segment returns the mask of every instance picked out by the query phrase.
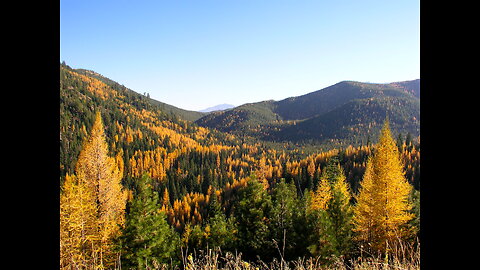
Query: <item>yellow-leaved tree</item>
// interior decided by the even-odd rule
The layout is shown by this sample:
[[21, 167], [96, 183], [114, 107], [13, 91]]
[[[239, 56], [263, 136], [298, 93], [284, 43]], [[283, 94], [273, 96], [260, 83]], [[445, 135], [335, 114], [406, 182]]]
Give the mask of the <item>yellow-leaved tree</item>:
[[93, 248], [98, 242], [96, 238], [98, 229], [96, 213], [97, 213], [96, 197], [92, 188], [85, 182], [83, 177], [71, 176], [67, 174], [63, 186], [63, 191], [60, 197], [60, 269], [85, 269], [94, 264], [94, 253]]
[[95, 121], [89, 135], [83, 144], [75, 169], [75, 175], [66, 178], [61, 197], [60, 213], [61, 266], [67, 267], [77, 265], [81, 268], [88, 267], [107, 268], [113, 265], [116, 258], [111, 241], [120, 234], [120, 230], [125, 221], [125, 209], [127, 194], [121, 184], [123, 168], [118, 168], [119, 162], [113, 157], [108, 156], [108, 146], [106, 142], [103, 124], [100, 113], [97, 112]]
[[331, 183], [326, 178], [322, 178], [319, 183], [318, 187], [315, 191], [311, 191], [311, 199], [310, 208], [313, 210], [326, 210], [327, 208], [327, 203], [331, 200], [332, 196], [332, 192]]
[[311, 193], [310, 213], [313, 218], [312, 223], [314, 227], [314, 242], [308, 248], [312, 255], [319, 256], [324, 260], [329, 260], [329, 258], [343, 256], [349, 256], [351, 245], [351, 236], [352, 224], [351, 226], [352, 212], [350, 201], [351, 197], [349, 187], [344, 173], [339, 161], [338, 157], [332, 157], [320, 174], [320, 181], [316, 191]]
[[379, 140], [374, 153], [368, 160], [366, 168], [357, 197], [357, 203], [354, 209], [354, 215], [353, 222], [357, 240], [361, 242], [364, 248], [373, 252], [379, 252], [383, 253], [388, 252], [388, 247], [396, 243], [400, 240], [407, 236], [408, 232], [407, 222], [414, 217], [409, 211], [412, 207], [409, 197], [412, 187], [408, 182], [405, 177], [403, 168], [397, 147], [390, 131], [388, 118], [386, 119], [382, 128]]

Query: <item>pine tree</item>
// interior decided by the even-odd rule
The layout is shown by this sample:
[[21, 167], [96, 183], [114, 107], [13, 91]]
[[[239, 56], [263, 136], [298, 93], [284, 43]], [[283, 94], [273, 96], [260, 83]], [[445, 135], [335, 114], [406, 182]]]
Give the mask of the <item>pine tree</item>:
[[275, 242], [277, 247], [282, 253], [282, 257], [287, 258], [291, 258], [294, 253], [296, 252], [298, 236], [295, 230], [295, 222], [299, 221], [301, 213], [297, 196], [296, 188], [293, 182], [289, 183], [285, 183], [285, 179], [282, 179], [276, 186], [273, 191], [272, 197], [271, 222], [271, 237]]
[[248, 182], [247, 186], [239, 190], [238, 199], [235, 204], [234, 215], [237, 222], [239, 244], [239, 248], [245, 256], [254, 258], [255, 255], [267, 255], [271, 247], [272, 242], [268, 239], [269, 229], [269, 222], [268, 217], [271, 206], [271, 200], [270, 196], [265, 189], [263, 183], [254, 177], [251, 177]]
[[152, 190], [152, 179], [145, 174], [137, 183], [136, 190], [133, 201], [129, 205], [129, 210], [123, 234], [120, 238], [120, 246], [122, 250], [122, 266], [140, 269], [148, 269], [154, 265], [154, 262], [159, 263], [169, 263], [171, 257], [173, 257], [177, 251], [179, 240], [178, 236], [166, 221], [166, 215], [163, 211], [159, 211], [161, 206], [159, 200], [158, 193]]
[[233, 217], [227, 218], [225, 214], [222, 210], [221, 205], [217, 197], [215, 192], [213, 192], [210, 203], [209, 208], [209, 213], [210, 217], [206, 226], [205, 227], [205, 231], [208, 236], [206, 242], [209, 248], [213, 248], [218, 247], [222, 250], [231, 250], [233, 251], [236, 238], [236, 234], [237, 230], [235, 226]]
[[362, 180], [357, 199], [357, 203], [354, 210], [354, 230], [357, 234], [357, 238], [365, 249], [369, 249], [374, 252], [387, 252], [387, 247], [396, 243], [397, 239], [401, 239], [405, 237], [408, 231], [405, 227], [406, 223], [413, 218], [413, 214], [409, 212], [412, 206], [409, 201], [409, 197], [412, 187], [405, 178], [403, 169], [396, 144], [390, 133], [388, 118], [384, 123], [381, 133], [375, 152], [368, 160], [366, 170]]

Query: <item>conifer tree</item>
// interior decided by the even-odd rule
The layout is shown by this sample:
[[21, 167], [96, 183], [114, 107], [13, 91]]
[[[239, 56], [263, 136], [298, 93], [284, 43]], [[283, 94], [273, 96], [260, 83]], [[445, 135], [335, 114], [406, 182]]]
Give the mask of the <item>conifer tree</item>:
[[145, 174], [137, 183], [136, 190], [133, 201], [129, 205], [129, 210], [123, 234], [120, 238], [120, 246], [122, 250], [122, 265], [127, 268], [148, 269], [156, 263], [170, 263], [170, 258], [174, 256], [179, 244], [179, 239], [177, 234], [166, 221], [166, 215], [163, 211], [159, 211], [161, 206], [159, 200], [158, 193], [152, 190], [152, 179]]
[[236, 238], [236, 230], [233, 217], [227, 218], [223, 210], [220, 202], [215, 192], [213, 192], [211, 196], [209, 205], [207, 209], [209, 218], [208, 222], [205, 226], [204, 231], [207, 236], [206, 243], [209, 248], [214, 248], [218, 247], [224, 250], [233, 250]]
[[[124, 222], [125, 208], [127, 193], [121, 185], [122, 172], [117, 165], [116, 158], [108, 156], [108, 151], [101, 114], [97, 112], [92, 128], [89, 135], [84, 142], [75, 169], [75, 176], [70, 179], [71, 183], [65, 185], [61, 200], [61, 230], [72, 230], [71, 228], [76, 226], [74, 217], [79, 215], [85, 218], [80, 224], [88, 224], [89, 230], [84, 230], [82, 244], [74, 253], [84, 255], [82, 260], [91, 267], [93, 263], [97, 268], [110, 267], [115, 263], [116, 255], [114, 254], [113, 239], [119, 236], [120, 230]], [[60, 234], [65, 237], [74, 237], [75, 234]], [[83, 207], [75, 207], [78, 202]], [[88, 244], [88, 253], [84, 250]], [[85, 210], [88, 205], [89, 211]], [[67, 239], [62, 239], [67, 243]]]
[[187, 222], [183, 235], [183, 241], [190, 250], [198, 249], [219, 248], [222, 250], [227, 250], [234, 251], [236, 236], [236, 230], [233, 217], [227, 218], [225, 214], [222, 210], [221, 204], [215, 192], [213, 192], [211, 196], [209, 204], [207, 206], [207, 216], [206, 214], [207, 221], [203, 224], [197, 224], [193, 225]]
[[323, 259], [327, 261], [333, 256], [348, 255], [351, 247], [352, 211], [350, 203], [350, 191], [343, 171], [339, 164], [338, 158], [334, 157], [328, 161], [326, 168], [321, 173], [319, 186], [316, 192], [313, 194], [311, 207], [315, 225], [313, 237], [313, 243], [309, 248], [312, 254], [322, 256]]
[[271, 247], [271, 241], [268, 237], [269, 233], [269, 222], [268, 217], [271, 206], [271, 197], [264, 188], [264, 184], [254, 177], [251, 177], [248, 182], [246, 187], [239, 190], [238, 199], [235, 204], [234, 213], [237, 223], [239, 243], [238, 244], [239, 248], [247, 257], [251, 255], [252, 259], [255, 255], [267, 255], [267, 254]]
[[372, 157], [369, 158], [364, 176], [363, 177], [357, 198], [357, 203], [354, 210], [354, 230], [357, 234], [356, 238], [362, 244], [365, 249], [369, 249], [374, 252], [386, 252], [388, 247], [396, 243], [397, 239], [401, 239], [405, 237], [408, 231], [405, 225], [413, 218], [413, 214], [409, 212], [412, 207], [409, 198], [412, 187], [407, 181], [404, 175], [403, 167], [400, 159], [398, 149], [391, 135], [388, 119], [386, 119], [384, 123], [376, 149]]
[[282, 257], [290, 258], [292, 254], [296, 253], [297, 243], [299, 237], [295, 229], [295, 222], [300, 222], [300, 217], [301, 213], [297, 196], [296, 188], [293, 182], [289, 183], [285, 183], [285, 179], [281, 179], [280, 183], [277, 184], [273, 191], [272, 197], [271, 224], [271, 237], [275, 242], [277, 246], [276, 246], [282, 253]]
[[93, 265], [93, 259], [95, 256], [95, 251], [93, 247], [97, 246], [98, 240], [96, 236], [98, 231], [96, 216], [97, 212], [96, 197], [93, 191], [85, 181], [81, 181], [82, 178], [77, 178], [67, 174], [64, 183], [62, 193], [60, 197], [60, 269], [83, 269]]

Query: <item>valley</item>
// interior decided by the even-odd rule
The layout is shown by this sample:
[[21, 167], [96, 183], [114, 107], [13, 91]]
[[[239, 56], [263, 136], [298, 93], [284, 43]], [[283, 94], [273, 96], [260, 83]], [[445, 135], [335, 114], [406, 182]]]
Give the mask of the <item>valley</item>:
[[[340, 236], [326, 230], [322, 222], [334, 222], [333, 218], [341, 214], [352, 218], [370, 163], [376, 152], [385, 148], [396, 155], [396, 179], [407, 183], [402, 199], [408, 198], [409, 204], [406, 240], [413, 247], [419, 231], [420, 149], [419, 80], [386, 84], [371, 84], [347, 81], [304, 95], [277, 101], [270, 100], [247, 104], [226, 110], [207, 113], [184, 110], [138, 93], [93, 71], [73, 69], [63, 63], [60, 67], [60, 135], [59, 183], [62, 202], [62, 235], [73, 234], [78, 227], [75, 219], [67, 219], [75, 214], [76, 209], [103, 209], [101, 204], [94, 207], [84, 203], [85, 194], [97, 194], [97, 202], [105, 201], [99, 190], [89, 190], [95, 180], [87, 177], [89, 170], [95, 171], [108, 165], [113, 176], [104, 179], [119, 181], [109, 189], [122, 191], [107, 209], [117, 209], [123, 226], [114, 232], [124, 236], [99, 242], [92, 241], [97, 237], [93, 231], [89, 244], [108, 251], [104, 263], [112, 268], [116, 261], [113, 246], [122, 247], [122, 265], [134, 265], [142, 249], [134, 245], [139, 234], [149, 231], [145, 244], [158, 262], [179, 265], [186, 256], [180, 250], [206, 250], [215, 246], [226, 252], [241, 252], [243, 260], [251, 262], [259, 256], [268, 263], [277, 258], [276, 244], [285, 249], [285, 260], [295, 260], [302, 257], [317, 258], [328, 264], [332, 254], [341, 254], [350, 259], [358, 258], [357, 252], [361, 243], [353, 238], [354, 228], [350, 220], [342, 225], [345, 235]], [[61, 261], [65, 266], [73, 263], [70, 255], [75, 253], [71, 238], [63, 235]], [[86, 255], [84, 264], [95, 265], [96, 249], [86, 250], [94, 255]], [[104, 160], [93, 158], [92, 149], [101, 149]], [[338, 201], [329, 201], [338, 208], [328, 208], [324, 202], [338, 195]], [[143, 221], [142, 211], [148, 211], [152, 221]], [[334, 246], [335, 241], [342, 241], [346, 246]], [[144, 231], [139, 231], [137, 224], [143, 224]], [[318, 243], [332, 243], [328, 247]], [[388, 145], [378, 144], [386, 141]]]

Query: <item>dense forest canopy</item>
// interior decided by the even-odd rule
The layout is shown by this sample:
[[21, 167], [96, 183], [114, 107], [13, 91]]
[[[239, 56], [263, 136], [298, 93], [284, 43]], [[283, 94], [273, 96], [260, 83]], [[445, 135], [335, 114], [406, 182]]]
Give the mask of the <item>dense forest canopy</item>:
[[[185, 266], [183, 251], [204, 250], [217, 247], [224, 251], [241, 252], [245, 259], [271, 261], [280, 256], [289, 261], [301, 257], [317, 257], [325, 263], [356, 258], [361, 253], [360, 244], [373, 240], [361, 236], [361, 232], [372, 233], [363, 221], [370, 218], [361, 214], [369, 195], [364, 192], [367, 175], [385, 174], [385, 170], [396, 174], [391, 178], [405, 186], [402, 197], [394, 200], [403, 218], [386, 229], [383, 238], [375, 240], [375, 244], [385, 241], [394, 246], [392, 232], [402, 231], [401, 240], [413, 244], [419, 231], [420, 145], [417, 129], [419, 118], [402, 126], [399, 119], [410, 118], [409, 112], [402, 114], [402, 109], [411, 106], [414, 113], [418, 104], [411, 99], [420, 90], [404, 82], [369, 90], [354, 82], [346, 82], [351, 89], [362, 88], [365, 95], [382, 91], [382, 98], [356, 99], [326, 112], [293, 124], [292, 119], [280, 105], [270, 101], [207, 115], [183, 110], [151, 99], [146, 95], [139, 94], [92, 71], [76, 70], [62, 63], [60, 69], [60, 160], [59, 183], [61, 195], [61, 268], [89, 268], [94, 265], [110, 269], [121, 266], [143, 269], [162, 263]], [[333, 123], [349, 125], [354, 122], [357, 127], [338, 137], [340, 144], [323, 144], [317, 140], [307, 140], [309, 134]], [[202, 118], [228, 117], [220, 121], [225, 130], [200, 126]], [[247, 132], [236, 132], [238, 116], [252, 120]], [[394, 163], [390, 169], [378, 168], [375, 158], [379, 159], [383, 152], [388, 152], [385, 158]], [[388, 120], [381, 109], [376, 110], [375, 125], [369, 124], [372, 113], [364, 108], [389, 108]], [[96, 179], [87, 172], [96, 171], [102, 163], [106, 176]], [[388, 255], [388, 250], [379, 243], [368, 252]], [[91, 159], [89, 150], [103, 149], [101, 158]], [[350, 145], [347, 137], [354, 133], [363, 138]], [[297, 134], [302, 129], [302, 140], [289, 140], [291, 134]], [[272, 129], [272, 121], [281, 125], [292, 123], [281, 129]], [[88, 231], [78, 231], [79, 224], [87, 225]], [[261, 117], [249, 118], [252, 113]], [[80, 201], [85, 196], [91, 201]], [[368, 180], [371, 185], [378, 180]], [[394, 132], [387, 131], [394, 125]], [[282, 104], [294, 101], [284, 100]]]

